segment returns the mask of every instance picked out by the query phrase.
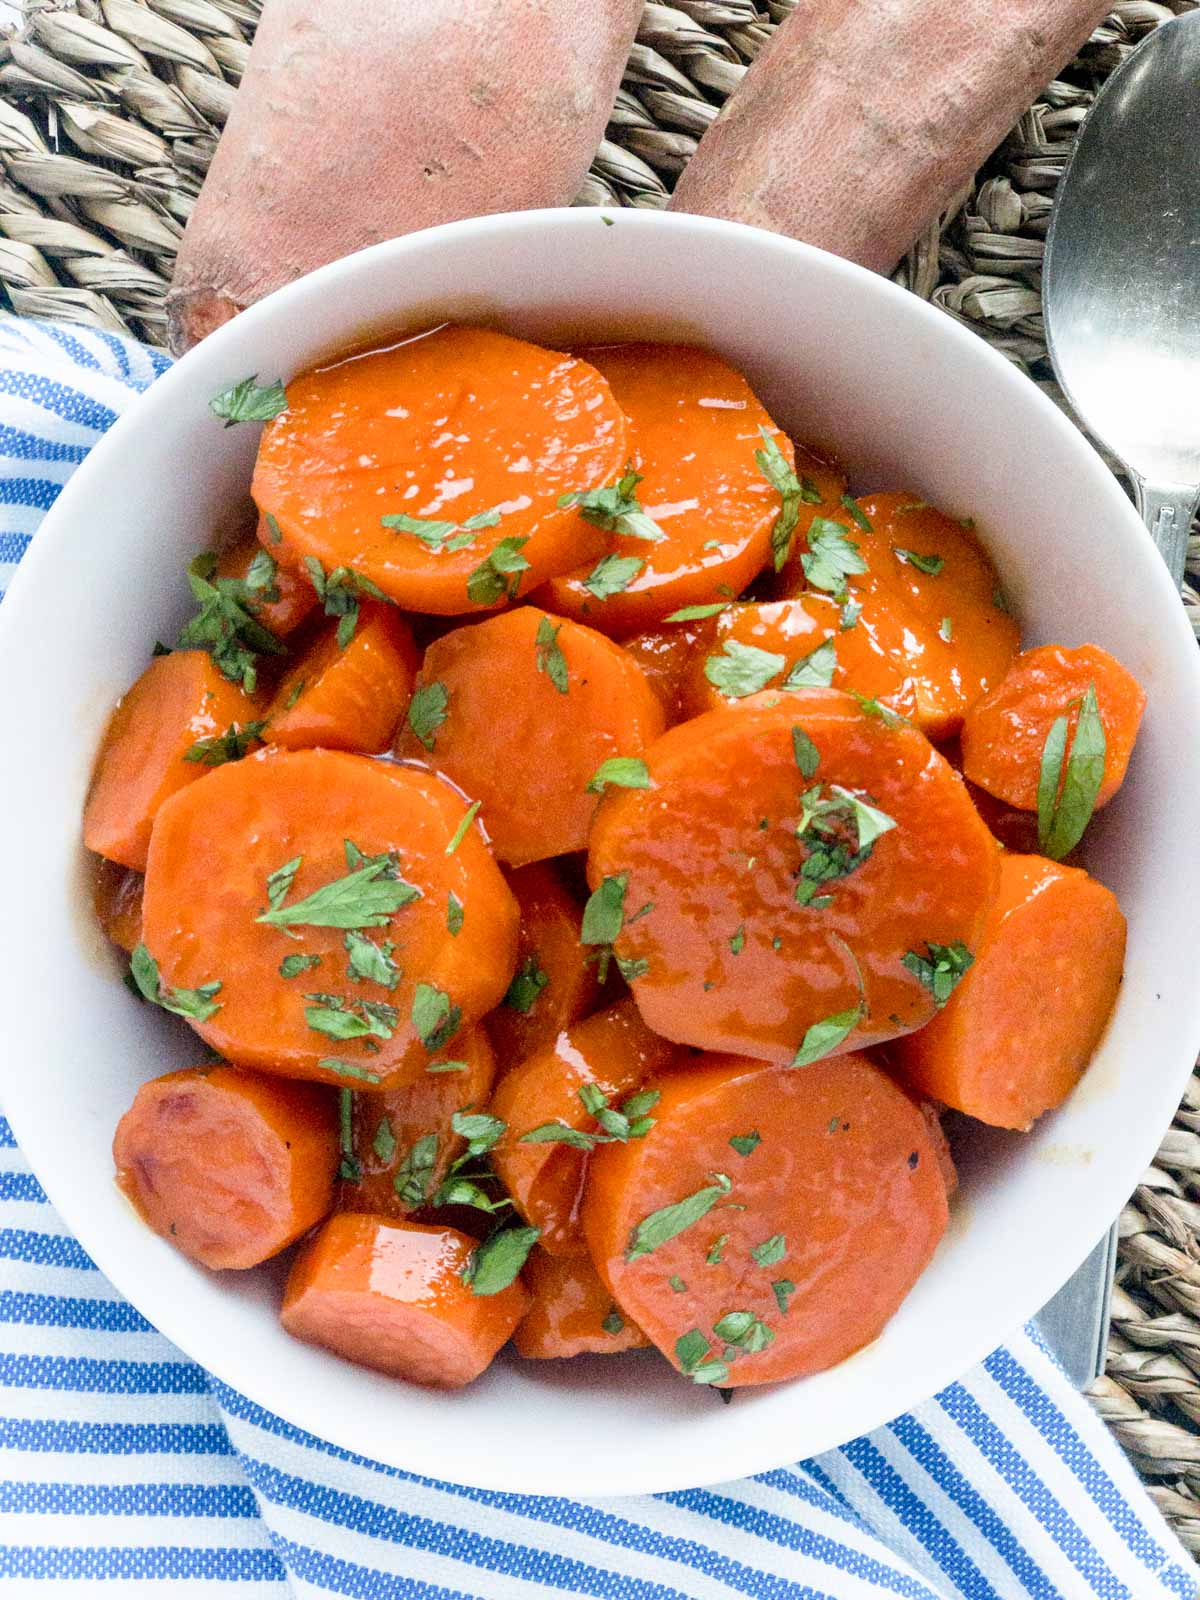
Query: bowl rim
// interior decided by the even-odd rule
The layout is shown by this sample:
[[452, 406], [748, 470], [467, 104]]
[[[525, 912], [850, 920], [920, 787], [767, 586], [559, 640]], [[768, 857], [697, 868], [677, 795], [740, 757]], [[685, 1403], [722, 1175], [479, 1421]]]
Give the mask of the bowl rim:
[[[333, 297], [356, 277], [390, 271], [400, 279], [404, 258], [436, 241], [502, 240], [519, 232], [549, 235], [596, 226], [596, 209], [583, 207], [504, 213], [449, 223], [368, 247], [282, 287], [222, 326], [165, 372], [121, 415], [71, 476], [15, 571], [0, 617], [0, 675], [17, 670], [9, 646], [17, 621], [38, 604], [41, 587], [51, 580], [69, 524], [90, 501], [93, 480], [104, 476], [109, 458], [191, 384], [196, 367], [231, 356], [258, 327], [287, 317], [295, 305], [316, 294]], [[1117, 519], [1154, 554], [1139, 593], [1168, 649], [1177, 653], [1184, 642], [1196, 655], [1192, 681], [1200, 704], [1200, 657], [1174, 587], [1140, 520], [1103, 460], [1071, 422], [1028, 378], [971, 330], [890, 280], [810, 245], [743, 224], [679, 213], [622, 209], [620, 227], [674, 236], [677, 249], [718, 237], [753, 237], [754, 248], [848, 281], [862, 293], [889, 302], [899, 317], [937, 331], [934, 337], [988, 373], [1006, 403], [1010, 395], [1023, 415], [1058, 436]], [[116, 1289], [146, 1312], [153, 1325], [220, 1383], [243, 1395], [243, 1365], [196, 1325], [121, 1257], [118, 1247], [79, 1210], [30, 1101], [22, 1098], [19, 1075], [10, 1072], [3, 1083], [3, 1106], [15, 1136], [60, 1217]], [[1044, 1304], [1068, 1274], [1035, 1258], [1029, 1262], [1027, 1289], [1006, 1328], [979, 1330], [930, 1384], [928, 1371], [896, 1372], [885, 1417], [874, 1411], [870, 1427], [885, 1425], [967, 1371]], [[682, 1482], [679, 1472], [653, 1471], [630, 1459], [621, 1493], [653, 1493], [720, 1482], [790, 1464], [796, 1455], [776, 1443], [758, 1444], [750, 1431], [713, 1462], [697, 1459]], [[486, 1462], [473, 1463], [469, 1479], [447, 1468], [448, 1451], [407, 1436], [388, 1460], [393, 1466], [482, 1488], [513, 1491], [512, 1476]], [[360, 1453], [361, 1444], [336, 1413], [315, 1423], [302, 1398], [275, 1392], [251, 1402], [343, 1449]], [[1157, 1137], [1105, 1155], [1113, 1170], [1112, 1191], [1116, 1199], [1132, 1190], [1156, 1147]], [[552, 1495], [563, 1493], [552, 1462], [533, 1472], [525, 1470], [518, 1492]], [[569, 1491], [574, 1496], [613, 1493], [610, 1480], [589, 1482], [586, 1464], [575, 1464]], [[862, 1431], [857, 1417], [851, 1433], [831, 1427], [804, 1446], [811, 1455], [835, 1446]], [[1096, 1236], [1077, 1225], [1070, 1257], [1076, 1265], [1095, 1247]], [[1187, 1081], [1195, 1051], [1185, 1059], [1181, 1047], [1178, 1077], [1167, 1075], [1174, 1107]], [[1200, 1045], [1200, 992], [1178, 1034]], [[404, 320], [403, 300], [398, 294], [397, 322]], [[0, 703], [0, 729], [7, 718]]]

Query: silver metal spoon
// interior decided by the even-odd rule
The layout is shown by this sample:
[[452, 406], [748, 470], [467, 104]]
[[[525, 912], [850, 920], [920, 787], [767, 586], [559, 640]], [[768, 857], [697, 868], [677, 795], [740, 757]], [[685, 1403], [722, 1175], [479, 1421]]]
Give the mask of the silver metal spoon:
[[[1190, 525], [1200, 502], [1200, 10], [1161, 24], [1103, 85], [1058, 187], [1045, 250], [1043, 298], [1047, 343], [1056, 374], [1080, 420], [1126, 465], [1140, 513], [1176, 584], [1182, 581]], [[1038, 1318], [1043, 1333], [1072, 1378], [1081, 1386], [1103, 1372], [1116, 1248], [1116, 1225]]]

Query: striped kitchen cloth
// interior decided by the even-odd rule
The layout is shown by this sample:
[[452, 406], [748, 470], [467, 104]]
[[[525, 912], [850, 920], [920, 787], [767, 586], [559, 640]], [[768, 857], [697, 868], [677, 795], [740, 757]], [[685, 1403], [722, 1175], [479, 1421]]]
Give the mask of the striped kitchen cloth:
[[[1196, 1600], [1196, 1570], [1145, 1494], [1128, 1463], [1029, 1329], [915, 1412], [822, 1457], [714, 1488], [591, 1503], [484, 1492], [406, 1474], [336, 1448], [285, 1423], [214, 1380], [161, 1337], [104, 1279], [59, 1222], [0, 1120], [0, 1594], [196, 1597], [352, 1596], [375, 1600], [540, 1600], [564, 1594], [590, 1600], [1053, 1600]], [[68, 476], [112, 420], [168, 365], [165, 357], [113, 334], [0, 318], [0, 593]]]

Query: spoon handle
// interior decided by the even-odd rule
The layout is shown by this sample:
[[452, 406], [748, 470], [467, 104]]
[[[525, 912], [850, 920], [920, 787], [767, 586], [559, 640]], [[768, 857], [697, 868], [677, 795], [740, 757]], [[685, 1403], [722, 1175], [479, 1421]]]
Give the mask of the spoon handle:
[[1150, 483], [1136, 474], [1132, 474], [1136, 505], [1177, 587], [1182, 583], [1187, 551], [1188, 534], [1200, 500], [1200, 486], [1172, 484]]

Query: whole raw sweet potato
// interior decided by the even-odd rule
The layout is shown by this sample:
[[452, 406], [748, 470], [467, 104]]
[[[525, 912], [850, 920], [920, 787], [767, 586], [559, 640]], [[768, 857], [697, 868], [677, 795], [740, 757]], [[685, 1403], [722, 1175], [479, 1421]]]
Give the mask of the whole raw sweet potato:
[[601, 136], [643, 6], [639, 0], [396, 0], [267, 0], [241, 88], [182, 243], [168, 302], [171, 347], [179, 353], [263, 295], [331, 260], [379, 241], [458, 218], [513, 209], [566, 204], [573, 198]]
[[794, 13], [774, 36], [703, 137], [675, 190], [670, 208], [750, 223], [803, 240], [883, 273], [891, 269], [1110, 10], [1109, 0], [854, 0], [799, 0]]

